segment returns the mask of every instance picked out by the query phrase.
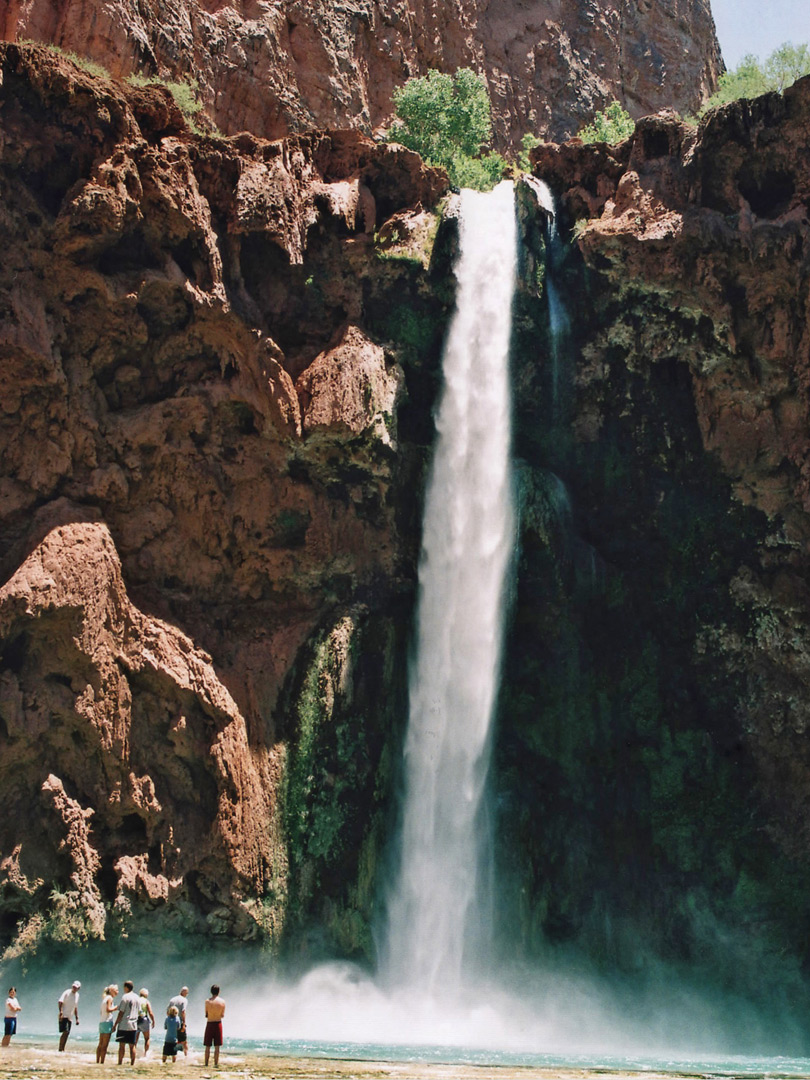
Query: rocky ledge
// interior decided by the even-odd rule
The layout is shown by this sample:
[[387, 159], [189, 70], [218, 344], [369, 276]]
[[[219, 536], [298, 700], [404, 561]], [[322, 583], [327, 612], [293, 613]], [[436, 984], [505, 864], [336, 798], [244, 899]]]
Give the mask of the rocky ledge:
[[[309, 897], [306, 850], [290, 853], [291, 814], [306, 829], [313, 799], [344, 821], [373, 778], [370, 764], [349, 793], [321, 779], [335, 766], [312, 760], [317, 732], [296, 757], [303, 700], [329, 698], [320, 714], [338, 719], [341, 701], [352, 701], [359, 725], [375, 694], [374, 658], [396, 643], [373, 621], [396, 604], [410, 603], [417, 536], [397, 491], [419, 483], [421, 461], [399, 446], [398, 422], [411, 380], [400, 363], [401, 300], [424, 287], [426, 256], [397, 258], [396, 241], [384, 251], [374, 242], [389, 217], [432, 241], [445, 179], [403, 148], [377, 144], [355, 132], [320, 132], [272, 143], [244, 135], [228, 140], [192, 136], [168, 92], [92, 77], [43, 48], [0, 45], [0, 199], [4, 256], [0, 273], [0, 658], [0, 778], [7, 810], [0, 831], [2, 941], [27, 947], [44, 933], [67, 941], [102, 935], [153, 906], [173, 913], [177, 925], [239, 936], [280, 936], [289, 908]], [[355, 671], [349, 659], [353, 638], [374, 624], [366, 665]], [[339, 857], [356, 860], [369, 820], [357, 824], [358, 848]], [[316, 665], [314, 690], [307, 682], [307, 663]]]

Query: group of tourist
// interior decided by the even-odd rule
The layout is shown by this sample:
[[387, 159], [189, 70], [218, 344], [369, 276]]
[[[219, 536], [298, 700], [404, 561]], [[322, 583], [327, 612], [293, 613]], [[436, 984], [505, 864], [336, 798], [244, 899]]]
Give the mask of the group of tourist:
[[[143, 1035], [144, 1055], [148, 1054], [152, 1029], [156, 1023], [147, 988], [142, 988], [136, 994], [132, 980], [123, 983], [124, 992], [116, 1005], [119, 988], [114, 984], [105, 987], [102, 994], [96, 1063], [104, 1063], [113, 1031], [118, 1045], [118, 1065], [122, 1064], [126, 1048], [129, 1047], [130, 1064], [134, 1065], [138, 1038]], [[175, 1061], [179, 1049], [187, 1056], [186, 1006], [189, 989], [184, 985], [178, 994], [169, 1000], [164, 1021], [163, 1063], [169, 1058]], [[211, 985], [211, 995], [205, 1002], [204, 1064], [208, 1065], [212, 1046], [214, 1050], [214, 1066], [218, 1065], [222, 1040], [222, 1022], [226, 1006], [217, 984]], [[77, 980], [58, 997], [59, 1051], [64, 1051], [73, 1023], [79, 1024], [78, 1007], [81, 983]], [[17, 997], [15, 987], [10, 987], [5, 1008], [5, 1026], [2, 1046], [9, 1046], [11, 1038], [16, 1032], [18, 1014], [22, 1007]]]

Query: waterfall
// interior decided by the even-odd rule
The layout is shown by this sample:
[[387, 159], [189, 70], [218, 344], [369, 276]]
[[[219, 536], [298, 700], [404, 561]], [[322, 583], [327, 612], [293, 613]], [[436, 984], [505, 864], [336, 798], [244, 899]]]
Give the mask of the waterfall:
[[405, 789], [401, 861], [398, 881], [389, 900], [387, 949], [383, 955], [383, 972], [390, 984], [448, 998], [459, 993], [463, 977], [484, 961], [491, 936], [492, 847], [485, 803], [493, 711], [498, 688], [505, 586], [513, 544], [514, 521], [510, 464], [510, 386], [508, 365], [512, 301], [516, 272], [516, 226], [512, 183], [504, 182], [488, 195], [466, 190], [461, 193], [460, 253], [456, 269], [457, 302], [444, 353], [444, 387], [439, 405], [435, 454], [427, 489], [419, 583], [417, 650], [411, 673], [409, 723], [405, 749]]
[[537, 202], [548, 217], [545, 232], [547, 246], [546, 261], [545, 286], [548, 310], [552, 373], [551, 382], [552, 402], [555, 414], [559, 411], [561, 392], [561, 367], [564, 362], [568, 337], [571, 329], [569, 316], [555, 280], [554, 271], [562, 257], [563, 249], [557, 228], [555, 204], [553, 194], [545, 182], [535, 177], [526, 175], [521, 179], [533, 192]]

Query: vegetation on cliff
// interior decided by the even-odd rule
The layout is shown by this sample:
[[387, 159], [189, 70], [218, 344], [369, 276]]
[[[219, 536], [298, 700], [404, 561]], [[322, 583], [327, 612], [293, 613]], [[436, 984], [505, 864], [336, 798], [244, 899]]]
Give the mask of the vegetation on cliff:
[[578, 136], [585, 144], [598, 143], [616, 144], [631, 136], [636, 125], [629, 114], [618, 101], [613, 101], [603, 111], [597, 112], [592, 122], [581, 129]]
[[489, 190], [500, 180], [506, 167], [506, 162], [498, 153], [481, 151], [492, 136], [491, 106], [485, 80], [470, 69], [459, 69], [451, 76], [432, 69], [425, 77], [411, 79], [393, 95], [397, 119], [388, 131], [388, 138], [420, 153], [428, 164], [445, 168], [453, 186]]
[[770, 91], [781, 92], [800, 78], [810, 74], [810, 52], [806, 43], [795, 45], [787, 41], [775, 50], [762, 63], [754, 54], [747, 54], [735, 68], [719, 76], [717, 92], [709, 98], [701, 110], [701, 116], [710, 109], [741, 98], [753, 98]]

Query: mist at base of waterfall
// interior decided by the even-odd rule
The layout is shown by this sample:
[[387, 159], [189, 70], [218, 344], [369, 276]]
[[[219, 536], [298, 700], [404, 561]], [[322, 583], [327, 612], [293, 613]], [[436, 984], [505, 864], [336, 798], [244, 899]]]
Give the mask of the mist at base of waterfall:
[[70, 1038], [96, 1041], [102, 987], [131, 977], [137, 990], [146, 985], [158, 1023], [152, 1040], [160, 1040], [167, 1002], [185, 982], [190, 988], [188, 1011], [190, 1038], [199, 1045], [204, 1027], [204, 1001], [213, 982], [219, 983], [228, 1005], [224, 1023], [226, 1050], [289, 1056], [352, 1057], [367, 1060], [439, 1061], [474, 1064], [552, 1065], [582, 1068], [633, 1068], [742, 1073], [810, 1073], [806, 1028], [785, 999], [757, 1005], [747, 999], [745, 986], [738, 995], [695, 984], [662, 966], [633, 976], [601, 976], [567, 958], [558, 968], [499, 970], [498, 981], [467, 983], [453, 999], [410, 992], [385, 992], [368, 972], [348, 962], [324, 963], [295, 978], [261, 970], [268, 957], [243, 951], [158, 957], [150, 940], [134, 940], [127, 947], [99, 945], [76, 951], [58, 964], [35, 961], [23, 975], [17, 964], [5, 967], [0, 975], [7, 985], [16, 985], [22, 1006], [19, 1035], [56, 1038], [56, 998], [75, 978], [81, 979], [80, 1026]]

